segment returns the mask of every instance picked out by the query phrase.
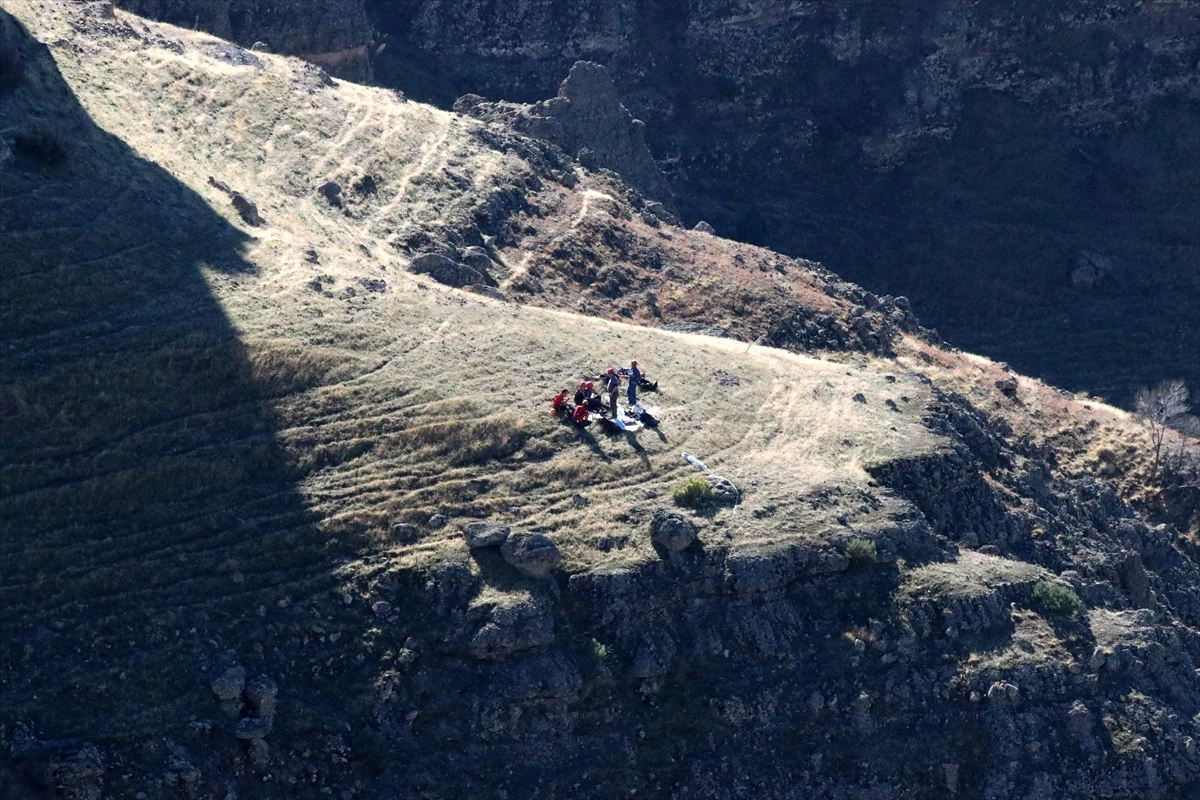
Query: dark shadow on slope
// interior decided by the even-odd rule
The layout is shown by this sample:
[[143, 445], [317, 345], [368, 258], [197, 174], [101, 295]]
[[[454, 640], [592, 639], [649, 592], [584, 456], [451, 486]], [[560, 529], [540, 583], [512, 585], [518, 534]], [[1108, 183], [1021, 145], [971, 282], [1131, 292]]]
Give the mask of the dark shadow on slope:
[[213, 710], [207, 670], [234, 654], [250, 668], [271, 671], [270, 657], [251, 652], [251, 642], [264, 642], [260, 605], [272, 607], [285, 590], [297, 598], [325, 587], [332, 549], [295, 490], [296, 475], [276, 442], [268, 395], [296, 389], [256, 381], [250, 358], [205, 280], [204, 269], [254, 278], [241, 253], [247, 239], [196, 194], [93, 123], [71, 92], [46, 47], [32, 38], [11, 15], [0, 11], [0, 41], [20, 51], [29, 79], [15, 94], [0, 97], [0, 131], [22, 130], [42, 121], [60, 131], [70, 150], [66, 163], [53, 169], [22, 156], [0, 168], [0, 720], [30, 720], [43, 736], [115, 737], [161, 735]]
[[[1165, 100], [1149, 106], [1146, 121], [1106, 135], [1084, 135], [1064, 130], [1046, 113], [992, 92], [966, 96], [962, 126], [952, 141], [913, 157], [886, 176], [859, 167], [851, 149], [856, 137], [829, 135], [814, 158], [781, 187], [746, 181], [762, 190], [751, 202], [732, 196], [685, 211], [707, 218], [736, 237], [823, 262], [826, 267], [874, 292], [908, 296], [923, 324], [936, 328], [953, 344], [1010, 363], [1015, 370], [1130, 406], [1135, 389], [1171, 377], [1200, 381], [1199, 336], [1195, 323], [1200, 291], [1197, 186], [1200, 151], [1195, 108]], [[677, 192], [680, 196], [719, 195], [730, 187], [700, 181]]]

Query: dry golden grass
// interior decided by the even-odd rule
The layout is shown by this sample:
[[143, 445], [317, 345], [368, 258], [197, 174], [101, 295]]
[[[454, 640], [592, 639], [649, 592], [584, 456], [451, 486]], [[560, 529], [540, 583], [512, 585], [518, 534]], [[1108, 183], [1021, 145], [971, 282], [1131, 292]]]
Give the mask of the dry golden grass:
[[[50, 51], [68, 87], [100, 129], [131, 148], [140, 168], [153, 163], [224, 226], [221, 240], [200, 237], [170, 252], [184, 267], [168, 272], [165, 254], [125, 239], [107, 267], [153, 299], [181, 276], [193, 281], [186, 299], [154, 319], [205, 323], [170, 335], [148, 325], [141, 352], [79, 357], [73, 371], [26, 375], [0, 385], [0, 417], [28, 457], [0, 465], [4, 520], [22, 520], [22, 538], [0, 543], [7, 613], [29, 625], [45, 624], [82, 602], [101, 604], [131, 651], [166, 626], [240, 636], [257, 611], [449, 558], [466, 559], [460, 524], [485, 517], [553, 536], [570, 571], [623, 569], [658, 557], [647, 540], [650, 514], [670, 502], [670, 486], [696, 473], [679, 455], [691, 451], [742, 490], [739, 504], [710, 509], [699, 520], [704, 546], [757, 551], [844, 536], [839, 516], [862, 528], [887, 521], [857, 503], [829, 510], [810, 501], [824, 489], [866, 494], [871, 466], [936, 451], [942, 444], [923, 424], [932, 396], [918, 369], [951, 383], [966, 364], [939, 353], [935, 364], [846, 356], [836, 361], [543, 308], [520, 306], [441, 286], [404, 270], [409, 242], [446, 240], [472, 228], [479, 203], [517, 186], [523, 194], [533, 168], [515, 153], [480, 146], [479, 123], [399, 99], [383, 89], [314, 82], [311, 66], [263, 54], [264, 69], [232, 66], [212, 56], [212, 37], [150, 23], [154, 35], [179, 43], [173, 50], [136, 37], [118, 46], [94, 42], [68, 25], [69, 9], [53, 2], [0, 0], [44, 41], [64, 41]], [[649, 227], [585, 176], [574, 190], [550, 185], [532, 199], [544, 213], [543, 227], [500, 254], [512, 283], [550, 265], [558, 237], [609, 235], [659, 247], [669, 285], [657, 301], [662, 311], [734, 325], [761, 325], [769, 314], [758, 298], [800, 299], [815, 310], [839, 310], [811, 274], [790, 265], [785, 275], [764, 252], [700, 234]], [[660, 388], [642, 400], [660, 407], [661, 428], [618, 437], [567, 426], [547, 414], [554, 392], [635, 357]], [[105, 279], [87, 266], [96, 241], [67, 232], [51, 269], [65, 309], [89, 309]], [[209, 175], [254, 198], [267, 225], [247, 229]], [[479, 602], [518, 603], [527, 585], [490, 576]], [[348, 192], [345, 208], [332, 208], [313, 190], [334, 179]], [[399, 521], [418, 525], [417, 541], [395, 541], [389, 531]], [[208, 643], [163, 648], [182, 662]], [[964, 386], [982, 386], [995, 370], [982, 368]], [[174, 713], [174, 701], [160, 688], [161, 713]], [[576, 299], [551, 294], [546, 302], [574, 308]], [[114, 609], [133, 609], [137, 622], [122, 622]], [[434, 513], [449, 519], [443, 528], [427, 524]], [[353, 189], [371, 175], [374, 192]]]
[[[713, 533], [734, 546], [766, 546], [779, 537], [778, 526], [751, 513], [761, 507], [785, 515], [818, 487], [866, 484], [865, 466], [937, 447], [921, 422], [929, 392], [908, 375], [886, 384], [879, 365], [834, 363], [722, 340], [657, 331], [554, 311], [515, 307], [442, 287], [405, 272], [400, 246], [416, 233], [439, 235], [469, 225], [476, 205], [493, 193], [524, 184], [532, 169], [516, 155], [478, 145], [479, 123], [397, 98], [389, 91], [340, 83], [326, 88], [312, 82], [312, 68], [296, 60], [261, 54], [264, 69], [229, 65], [214, 56], [212, 37], [151, 23], [152, 32], [181, 46], [58, 48], [53, 53], [74, 94], [98, 124], [162, 167], [248, 236], [241, 255], [252, 269], [233, 272], [211, 260], [202, 275], [241, 344], [160, 352], [166, 366], [140, 362], [107, 374], [114, 403], [138, 395], [121, 384], [176, 376], [181, 358], [204, 362], [188, 370], [202, 386], [251, 386], [272, 430], [264, 431], [266, 452], [286, 463], [308, 512], [334, 535], [353, 530], [378, 543], [392, 521], [422, 522], [440, 512], [455, 522], [502, 513], [511, 524], [552, 532], [567, 553], [569, 569], [654, 557], [643, 538], [615, 550], [597, 550], [594, 541], [620, 519], [636, 530], [652, 505], [668, 501], [669, 485], [692, 472], [678, 453], [692, 451], [744, 490], [740, 508], [718, 512]], [[599, 237], [607, 230], [658, 243], [668, 268], [691, 273], [669, 304], [703, 303], [696, 263], [724, 263], [714, 290], [733, 282], [766, 291], [783, 281], [818, 308], [834, 305], [801, 270], [786, 277], [769, 265], [770, 254], [697, 233], [651, 229], [585, 180], [572, 190], [548, 185], [537, 201], [547, 216], [545, 235], [585, 229]], [[636, 357], [664, 390], [645, 399], [662, 407], [662, 428], [611, 438], [594, 428], [580, 434], [547, 416], [549, 397], [559, 388]], [[60, 398], [43, 397], [35, 384], [9, 387], [3, 403], [32, 418], [65, 416], [88, 392], [56, 382]], [[63, 10], [49, 3], [8, 4], [43, 40], [70, 35]], [[256, 200], [266, 226], [246, 229], [209, 175]], [[395, 559], [434, 548], [461, 551], [454, 523], [413, 544], [392, 546]], [[161, 480], [136, 474], [142, 496], [205, 483], [165, 467]], [[344, 209], [333, 209], [313, 189], [328, 179], [340, 182], [348, 198]], [[525, 259], [506, 249], [509, 266], [536, 264], [554, 248], [535, 236]], [[375, 192], [356, 193], [353, 187], [369, 174]], [[384, 291], [370, 290], [364, 279], [386, 281]]]

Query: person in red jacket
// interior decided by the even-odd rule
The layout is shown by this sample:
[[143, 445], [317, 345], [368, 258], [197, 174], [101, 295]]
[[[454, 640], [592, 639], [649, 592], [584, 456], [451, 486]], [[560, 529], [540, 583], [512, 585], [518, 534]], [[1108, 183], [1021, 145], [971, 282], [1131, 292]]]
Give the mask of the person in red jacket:
[[590, 415], [586, 405], [581, 404], [576, 406], [573, 416], [573, 420], [576, 425], [580, 427], [584, 427], [590, 424]]
[[559, 415], [563, 413], [566, 408], [568, 396], [567, 393], [567, 389], [563, 388], [552, 400], [552, 415]]

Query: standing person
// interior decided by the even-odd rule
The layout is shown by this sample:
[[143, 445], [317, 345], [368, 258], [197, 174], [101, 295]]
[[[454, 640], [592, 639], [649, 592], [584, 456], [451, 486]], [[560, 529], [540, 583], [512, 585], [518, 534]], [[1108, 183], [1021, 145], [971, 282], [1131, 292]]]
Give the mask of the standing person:
[[618, 413], [618, 397], [620, 382], [620, 377], [614, 368], [609, 368], [607, 374], [605, 387], [608, 394], [611, 414], [613, 419], [617, 419]]
[[637, 405], [637, 388], [642, 380], [643, 376], [638, 367], [638, 362], [633, 360], [629, 371], [627, 393], [628, 400], [631, 407]]

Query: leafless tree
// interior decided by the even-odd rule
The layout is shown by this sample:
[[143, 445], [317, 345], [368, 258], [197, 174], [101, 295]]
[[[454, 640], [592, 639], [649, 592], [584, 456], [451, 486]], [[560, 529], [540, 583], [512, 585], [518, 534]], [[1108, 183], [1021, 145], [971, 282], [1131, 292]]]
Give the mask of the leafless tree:
[[1163, 382], [1152, 388], [1144, 388], [1138, 391], [1135, 397], [1135, 407], [1137, 416], [1147, 427], [1150, 435], [1153, 451], [1152, 479], [1157, 480], [1160, 475], [1163, 445], [1169, 428], [1192, 427], [1192, 420], [1188, 414], [1189, 408], [1189, 392], [1185, 383], [1181, 380], [1170, 380]]

